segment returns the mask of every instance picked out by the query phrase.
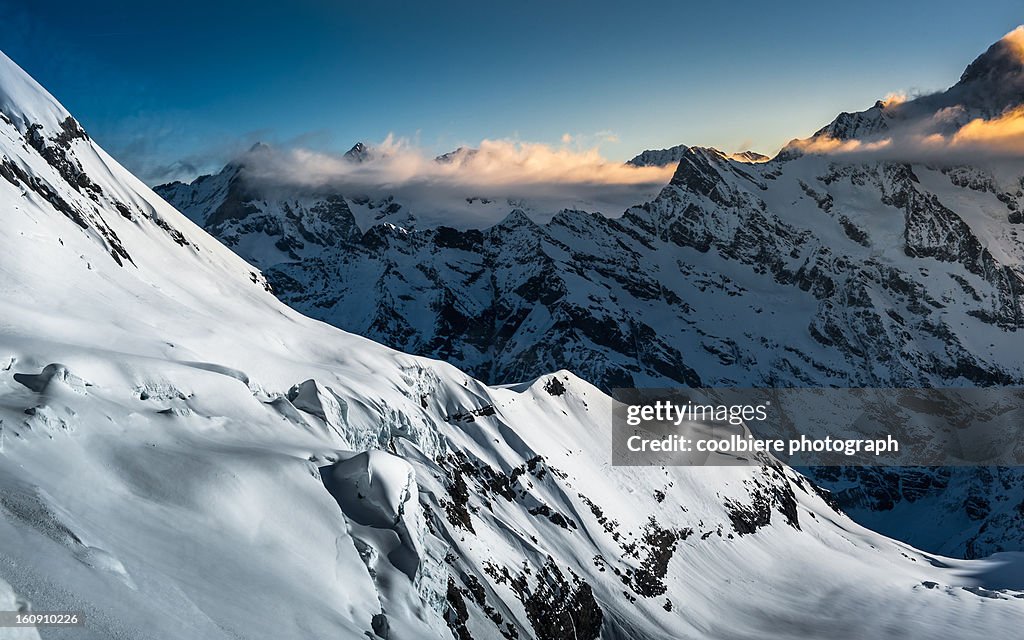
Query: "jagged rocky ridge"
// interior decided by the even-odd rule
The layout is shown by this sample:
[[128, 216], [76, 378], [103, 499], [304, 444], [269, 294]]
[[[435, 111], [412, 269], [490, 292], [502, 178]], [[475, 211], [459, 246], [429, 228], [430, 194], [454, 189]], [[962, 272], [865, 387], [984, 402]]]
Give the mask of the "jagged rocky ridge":
[[[657, 150], [645, 150], [625, 163], [630, 166], [640, 167], [655, 166], [661, 167], [668, 166], [675, 166], [689, 154], [691, 148], [684, 145], [678, 145], [667, 149]], [[713, 151], [730, 159], [746, 163], [756, 163], [765, 162], [771, 159], [771, 157], [749, 150], [731, 154], [726, 154], [715, 149]]]
[[[683, 146], [642, 154], [631, 162], [640, 165], [679, 161], [675, 175], [659, 196], [614, 218], [566, 209], [544, 225], [513, 209], [501, 224], [483, 230], [414, 229], [387, 223], [360, 228], [351, 210], [356, 207], [401, 208], [397, 202], [366, 203], [343, 194], [265, 194], [247, 181], [243, 162], [189, 185], [178, 184], [156, 190], [236, 251], [262, 268], [281, 300], [304, 313], [403, 350], [444, 359], [491, 383], [514, 382], [563, 366], [606, 390], [619, 386], [907, 386], [1017, 385], [1024, 377], [1018, 342], [1024, 322], [1022, 219], [1024, 164], [1010, 160], [969, 165], [810, 154], [793, 144], [772, 161]], [[971, 555], [1024, 547], [1019, 473], [997, 469], [992, 483], [982, 482], [971, 472], [931, 475], [903, 485], [870, 477], [862, 487], [835, 480], [845, 505], [867, 517], [894, 534], [948, 553]], [[971, 65], [960, 82], [944, 93], [840, 116], [815, 136], [846, 140], [881, 133], [959, 106], [956, 122], [997, 115], [1020, 104], [1021, 64], [1000, 42]], [[947, 524], [941, 533], [910, 530], [921, 502], [937, 501]]]
[[[199, 185], [223, 182], [227, 197], [201, 221], [229, 246], [263, 267], [281, 300], [311, 315], [406, 350], [445, 358], [494, 383], [512, 382], [570, 361], [579, 373], [604, 388], [655, 383], [886, 386], [1015, 383], [1024, 377], [1020, 362], [1005, 344], [1024, 323], [1018, 227], [1008, 221], [1020, 195], [972, 189], [966, 176], [985, 181], [984, 171], [889, 164], [849, 165], [809, 157], [762, 165], [743, 165], [709, 150], [691, 149], [661, 196], [614, 219], [579, 211], [564, 211], [543, 226], [516, 210], [492, 229], [460, 231], [444, 227], [415, 231], [388, 224], [360, 230], [343, 195], [269, 202], [245, 198], [244, 174], [235, 166]], [[979, 334], [991, 334], [992, 346], [973, 344]], [[964, 198], [978, 200], [970, 210], [960, 206]], [[958, 213], [942, 203], [957, 197]]]

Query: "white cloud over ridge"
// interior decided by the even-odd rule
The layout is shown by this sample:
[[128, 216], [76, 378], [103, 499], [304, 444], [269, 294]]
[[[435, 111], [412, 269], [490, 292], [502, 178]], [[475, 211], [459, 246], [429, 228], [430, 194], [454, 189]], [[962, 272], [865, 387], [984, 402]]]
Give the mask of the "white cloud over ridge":
[[462, 148], [437, 158], [411, 142], [389, 136], [382, 142], [370, 145], [364, 160], [299, 147], [282, 149], [260, 148], [242, 158], [248, 180], [263, 190], [276, 189], [375, 197], [393, 196], [422, 222], [437, 222], [462, 227], [495, 224], [513, 208], [524, 208], [537, 221], [544, 221], [562, 209], [577, 208], [616, 217], [630, 207], [653, 198], [669, 181], [676, 167], [635, 167], [604, 158], [597, 148], [584, 149], [571, 146], [572, 136], [560, 146], [512, 140], [483, 140], [474, 148]]
[[1005, 159], [1024, 160], [1024, 106], [1012, 108], [993, 118], [970, 117], [962, 106], [943, 108], [930, 117], [915, 121], [892, 124], [884, 133], [858, 138], [842, 139], [825, 134], [791, 142], [789, 147], [805, 153], [841, 156], [850, 160], [882, 160], [908, 162], [967, 164]]
[[546, 144], [506, 140], [483, 140], [477, 148], [461, 148], [438, 159], [407, 141], [390, 136], [382, 142], [369, 147], [369, 156], [364, 162], [354, 162], [342, 155], [296, 148], [253, 154], [245, 160], [252, 176], [261, 180], [314, 188], [353, 185], [397, 186], [412, 183], [483, 188], [506, 188], [564, 185], [598, 185], [617, 186], [665, 184], [675, 167], [635, 167], [604, 159], [597, 148], [573, 149], [566, 145], [555, 147]]

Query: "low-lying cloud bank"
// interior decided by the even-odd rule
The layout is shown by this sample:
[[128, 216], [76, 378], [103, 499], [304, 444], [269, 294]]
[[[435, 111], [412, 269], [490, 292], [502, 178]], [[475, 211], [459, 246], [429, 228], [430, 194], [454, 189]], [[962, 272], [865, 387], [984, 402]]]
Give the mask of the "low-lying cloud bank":
[[246, 158], [246, 165], [254, 178], [272, 183], [316, 188], [358, 185], [395, 186], [412, 183], [486, 189], [552, 185], [588, 185], [625, 186], [663, 184], [670, 178], [674, 167], [635, 167], [604, 159], [596, 148], [580, 150], [543, 144], [505, 140], [483, 140], [477, 148], [462, 148], [436, 158], [410, 143], [389, 137], [381, 143], [369, 146], [360, 159], [299, 148], [280, 150], [261, 149]]
[[946, 162], [956, 164], [966, 164], [1004, 159], [1024, 159], [1024, 106], [1012, 108], [993, 118], [970, 118], [965, 107], [957, 105], [942, 109], [930, 117], [916, 121], [891, 124], [884, 133], [860, 138], [842, 139], [826, 134], [791, 142], [789, 147], [805, 153], [843, 156], [849, 159], [873, 159], [907, 162]]
[[247, 180], [264, 190], [293, 190], [305, 193], [326, 192], [370, 198], [392, 196], [422, 222], [429, 222], [435, 215], [459, 226], [494, 223], [515, 207], [526, 209], [535, 219], [544, 220], [563, 208], [578, 208], [616, 217], [632, 206], [653, 198], [669, 181], [676, 167], [636, 167], [605, 159], [596, 148], [585, 149], [509, 140], [484, 140], [475, 148], [462, 148], [437, 158], [416, 145], [390, 136], [382, 142], [369, 145], [358, 154], [332, 154], [301, 148], [256, 148], [242, 158]]

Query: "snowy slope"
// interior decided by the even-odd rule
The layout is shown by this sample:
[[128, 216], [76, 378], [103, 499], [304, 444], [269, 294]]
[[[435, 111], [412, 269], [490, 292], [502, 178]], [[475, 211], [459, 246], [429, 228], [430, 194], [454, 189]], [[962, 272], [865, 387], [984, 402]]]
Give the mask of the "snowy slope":
[[266, 292], [260, 274], [164, 203], [102, 152], [43, 90], [5, 57], [0, 57], [0, 153], [5, 171], [0, 182], [0, 287], [0, 600], [30, 601], [36, 610], [69, 608], [85, 612], [88, 625], [63, 637], [88, 638], [529, 638], [1005, 637], [1024, 622], [1020, 556], [1009, 554], [978, 563], [932, 557], [864, 529], [833, 509], [807, 481], [785, 467], [700, 469], [608, 468], [609, 399], [596, 388], [563, 371], [514, 388], [489, 388], [446, 364], [397, 352], [299, 315]]

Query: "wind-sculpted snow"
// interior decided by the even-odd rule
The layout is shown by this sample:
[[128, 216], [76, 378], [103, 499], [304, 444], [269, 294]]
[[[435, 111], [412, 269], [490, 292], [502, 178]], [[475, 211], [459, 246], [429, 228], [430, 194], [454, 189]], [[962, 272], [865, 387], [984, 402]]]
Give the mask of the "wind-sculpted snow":
[[[259, 273], [166, 205], [83, 137], [70, 143], [63, 158], [83, 171], [101, 192], [75, 190], [9, 118], [0, 124], [0, 150], [12, 165], [59, 194], [70, 210], [89, 214], [85, 228], [28, 182], [0, 181], [0, 287], [0, 598], [40, 610], [74, 610], [86, 617], [75, 638], [615, 638], [970, 637], [1005, 637], [1024, 623], [1024, 592], [999, 569], [1015, 555], [982, 563], [937, 558], [866, 530], [835, 510], [805, 478], [781, 465], [693, 469], [609, 468], [611, 401], [601, 390], [562, 370], [507, 388], [488, 387], [450, 365], [401, 353], [302, 316], [267, 293]], [[538, 261], [552, 249], [543, 229], [513, 219], [501, 242]], [[118, 265], [96, 223], [101, 218], [133, 258]], [[0, 69], [0, 93], [23, 73], [4, 59]], [[433, 246], [456, 252], [463, 237], [438, 231]], [[378, 235], [382, 251], [400, 232], [393, 228]], [[586, 216], [570, 217], [581, 224], [620, 225]], [[546, 300], [549, 290], [538, 283], [531, 294]], [[53, 100], [40, 90], [24, 99]], [[115, 199], [135, 213], [120, 216]], [[42, 123], [46, 140], [60, 135]]]

